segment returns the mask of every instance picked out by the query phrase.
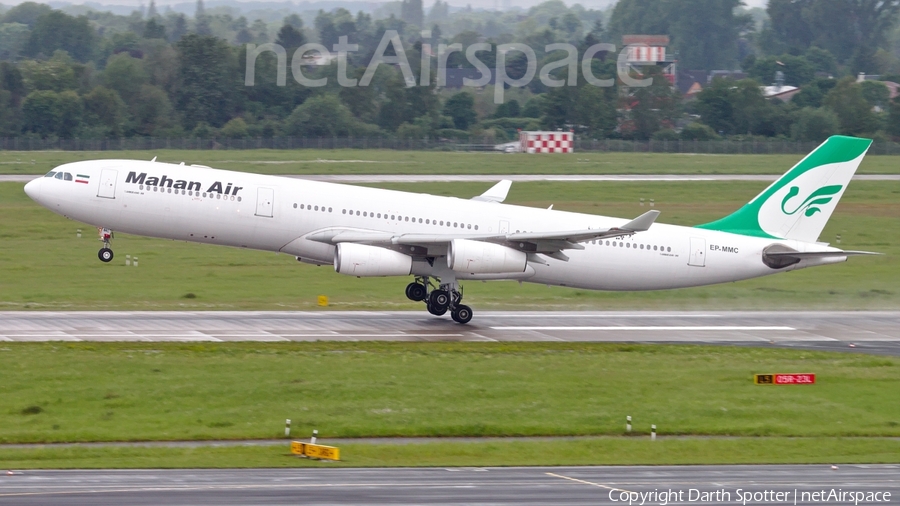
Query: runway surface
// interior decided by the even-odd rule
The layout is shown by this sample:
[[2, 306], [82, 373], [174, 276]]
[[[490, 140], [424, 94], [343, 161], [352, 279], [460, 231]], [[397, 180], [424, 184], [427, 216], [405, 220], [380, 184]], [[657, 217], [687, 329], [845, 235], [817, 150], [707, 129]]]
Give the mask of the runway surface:
[[900, 311], [866, 312], [785, 312], [769, 311], [747, 312], [719, 311], [697, 312], [539, 312], [479, 311], [468, 325], [455, 324], [449, 317], [434, 317], [422, 311], [214, 312], [0, 312], [0, 341], [210, 341], [360, 341], [367, 340], [400, 341], [576, 341], [728, 344], [735, 345], [796, 347], [900, 355]]
[[[586, 181], [637, 182], [737, 181], [748, 181], [771, 182], [777, 179], [781, 175], [742, 175], [738, 174], [684, 175], [552, 175], [389, 175], [371, 174], [373, 175], [284, 175], [292, 178], [341, 183], [411, 183], [434, 182], [496, 182], [502, 179], [508, 179], [514, 182], [528, 182], [551, 181], [571, 182]], [[852, 180], [861, 181], [900, 181], [900, 174], [879, 174], [875, 175], [855, 175]], [[42, 175], [0, 175], [0, 182], [28, 182]]]
[[[762, 465], [758, 466], [685, 466], [482, 468], [315, 469], [31, 471], [0, 477], [0, 505], [231, 505], [235, 504], [278, 505], [312, 504], [319, 505], [454, 504], [479, 505], [578, 505], [617, 504], [649, 505], [684, 504], [738, 504], [855, 505], [855, 500], [847, 493], [864, 494], [858, 504], [895, 504], [900, 496], [900, 465], [842, 465], [836, 470], [827, 465], [789, 466]], [[843, 500], [826, 500], [831, 493], [842, 494]]]

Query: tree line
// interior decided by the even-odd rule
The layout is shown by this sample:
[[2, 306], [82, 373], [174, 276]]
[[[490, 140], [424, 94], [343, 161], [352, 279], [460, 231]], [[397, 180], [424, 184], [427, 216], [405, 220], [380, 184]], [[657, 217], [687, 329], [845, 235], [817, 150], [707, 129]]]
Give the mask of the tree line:
[[[900, 82], [897, 21], [900, 0], [770, 0], [766, 10], [745, 10], [738, 0], [621, 0], [605, 13], [551, 0], [519, 13], [454, 9], [440, 0], [426, 10], [421, 0], [405, 0], [386, 5], [384, 17], [341, 9], [317, 12], [310, 20], [293, 13], [274, 23], [206, 8], [200, 0], [193, 17], [158, 11], [152, 1], [148, 10], [125, 16], [93, 11], [77, 16], [30, 1], [0, 13], [0, 137], [50, 138], [191, 137], [381, 137], [427, 139], [463, 139], [473, 135], [502, 141], [513, 139], [518, 129], [574, 129], [582, 138], [663, 139], [713, 139], [723, 137], [769, 137], [808, 141], [834, 133], [900, 137], [900, 104], [882, 82], [855, 78], [860, 71]], [[421, 75], [422, 53], [443, 44], [489, 44], [478, 58], [493, 69], [499, 43], [522, 42], [534, 49], [540, 66], [560, 59], [560, 54], [544, 51], [549, 44], [564, 42], [575, 45], [580, 59], [594, 45], [605, 41], [621, 46], [621, 35], [632, 33], [668, 34], [679, 66], [686, 70], [742, 69], [747, 80], [715, 79], [689, 100], [681, 96], [655, 67], [642, 67], [643, 77], [653, 77], [652, 86], [637, 88], [624, 86], [598, 87], [590, 84], [578, 64], [573, 86], [549, 87], [537, 78], [524, 87], [507, 89], [505, 103], [493, 104], [493, 87], [453, 89], [437, 88], [432, 68], [430, 84], [410, 86], [396, 66], [380, 65], [369, 86], [341, 87], [336, 64], [304, 64], [303, 73], [312, 79], [328, 77], [327, 86], [309, 89], [290, 79], [283, 87], [276, 84], [277, 58], [269, 51], [255, 59], [255, 86], [245, 86], [247, 44], [277, 43], [291, 52], [310, 41], [332, 47], [343, 36], [360, 48], [348, 57], [348, 77], [361, 79], [386, 31], [398, 32], [415, 76]], [[789, 103], [765, 97], [761, 86], [772, 84], [780, 74], [786, 85], [802, 87]], [[599, 52], [588, 63], [596, 78], [616, 78], [615, 54]], [[506, 60], [507, 75], [518, 78], [527, 72], [524, 54], [510, 54]], [[459, 52], [447, 59], [449, 68], [471, 68], [471, 63]], [[567, 66], [551, 72], [556, 79], [568, 79]]]

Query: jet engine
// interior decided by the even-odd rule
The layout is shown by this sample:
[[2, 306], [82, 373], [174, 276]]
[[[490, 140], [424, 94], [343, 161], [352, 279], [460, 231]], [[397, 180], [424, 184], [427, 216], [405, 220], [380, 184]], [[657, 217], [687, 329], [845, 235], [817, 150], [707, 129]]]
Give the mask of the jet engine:
[[523, 272], [527, 264], [526, 253], [521, 251], [497, 244], [463, 239], [452, 239], [450, 243], [447, 258], [448, 267], [454, 271], [468, 273], [510, 273]]
[[334, 263], [335, 271], [342, 274], [361, 277], [376, 276], [404, 276], [411, 274], [412, 262], [412, 257], [395, 251], [379, 247], [352, 243], [339, 243], [336, 248]]

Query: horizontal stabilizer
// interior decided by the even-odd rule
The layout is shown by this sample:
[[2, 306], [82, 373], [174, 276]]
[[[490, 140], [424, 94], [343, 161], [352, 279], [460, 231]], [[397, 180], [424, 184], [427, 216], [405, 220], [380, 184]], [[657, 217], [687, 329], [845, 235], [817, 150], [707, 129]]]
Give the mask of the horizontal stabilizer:
[[502, 180], [481, 195], [472, 198], [471, 200], [499, 203], [503, 202], [506, 198], [510, 189], [512, 181], [510, 180]]
[[789, 251], [769, 252], [764, 253], [771, 257], [779, 257], [798, 258], [802, 259], [809, 258], [816, 258], [839, 257], [847, 256], [870, 255], [881, 255], [883, 253], [862, 251], [845, 250], [838, 250], [834, 251], [804, 252]]

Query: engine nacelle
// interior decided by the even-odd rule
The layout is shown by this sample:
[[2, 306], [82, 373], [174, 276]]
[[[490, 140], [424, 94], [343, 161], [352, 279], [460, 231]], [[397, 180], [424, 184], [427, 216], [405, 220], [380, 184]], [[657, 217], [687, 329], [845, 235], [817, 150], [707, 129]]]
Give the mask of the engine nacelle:
[[447, 258], [448, 267], [453, 271], [469, 273], [519, 273], [525, 270], [527, 263], [526, 253], [504, 246], [492, 243], [461, 239], [452, 239], [450, 243]]
[[339, 243], [335, 251], [334, 264], [335, 271], [342, 274], [354, 276], [404, 276], [411, 274], [412, 262], [412, 257], [395, 251], [379, 247], [352, 243]]

